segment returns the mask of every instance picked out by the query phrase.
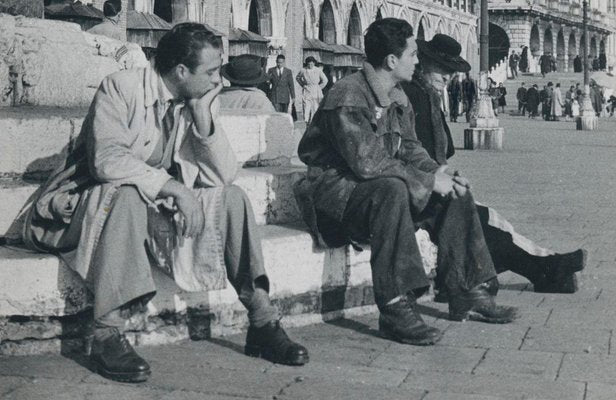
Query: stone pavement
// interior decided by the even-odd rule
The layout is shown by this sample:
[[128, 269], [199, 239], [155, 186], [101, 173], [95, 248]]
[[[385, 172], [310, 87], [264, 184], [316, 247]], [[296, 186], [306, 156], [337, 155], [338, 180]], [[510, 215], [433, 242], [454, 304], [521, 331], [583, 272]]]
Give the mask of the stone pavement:
[[[476, 199], [495, 208], [512, 222], [518, 231], [557, 251], [567, 251], [582, 246], [589, 250], [589, 263], [580, 278], [581, 290], [575, 295], [536, 294], [524, 279], [508, 273], [500, 276], [503, 287], [498, 297], [500, 302], [520, 307], [523, 316], [511, 325], [490, 325], [471, 322], [457, 323], [446, 320], [446, 306], [427, 302], [420, 307], [428, 322], [445, 330], [444, 339], [434, 347], [417, 347], [399, 344], [379, 338], [376, 314], [289, 330], [291, 336], [308, 347], [312, 361], [304, 367], [279, 366], [241, 355], [244, 335], [155, 347], [142, 347], [138, 350], [152, 364], [153, 376], [146, 384], [133, 385], [110, 382], [92, 373], [79, 355], [12, 357], [0, 358], [0, 399], [221, 399], [254, 398], [285, 399], [359, 399], [484, 400], [505, 399], [616, 400], [616, 358], [612, 349], [612, 338], [616, 323], [616, 252], [613, 243], [616, 233], [616, 171], [613, 167], [616, 154], [616, 119], [600, 121], [600, 131], [575, 132], [573, 122], [549, 122], [504, 116], [500, 122], [505, 128], [504, 151], [500, 153], [458, 150], [451, 164], [470, 178]], [[451, 124], [456, 145], [462, 146], [462, 131], [467, 124]]]

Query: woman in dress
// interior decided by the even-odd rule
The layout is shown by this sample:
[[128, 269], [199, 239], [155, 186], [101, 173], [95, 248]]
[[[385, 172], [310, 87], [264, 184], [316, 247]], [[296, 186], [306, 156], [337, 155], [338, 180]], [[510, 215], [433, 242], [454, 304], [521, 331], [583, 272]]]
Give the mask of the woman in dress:
[[328, 79], [321, 69], [316, 67], [317, 61], [314, 57], [310, 56], [305, 59], [305, 67], [298, 74], [296, 79], [302, 88], [302, 100], [304, 119], [307, 124], [310, 122], [319, 105], [320, 100], [323, 98], [323, 89], [328, 84]]

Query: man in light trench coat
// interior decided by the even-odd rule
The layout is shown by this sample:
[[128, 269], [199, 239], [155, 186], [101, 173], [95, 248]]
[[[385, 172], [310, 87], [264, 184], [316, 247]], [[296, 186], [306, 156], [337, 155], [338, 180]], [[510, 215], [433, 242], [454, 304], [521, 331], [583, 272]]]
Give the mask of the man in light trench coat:
[[160, 40], [154, 66], [117, 72], [105, 78], [97, 91], [76, 143], [65, 164], [49, 180], [29, 211], [24, 231], [25, 242], [32, 248], [60, 255], [84, 280], [94, 296], [94, 337], [90, 358], [94, 368], [102, 375], [113, 380], [132, 382], [144, 381], [150, 376], [150, 366], [132, 348], [122, 333], [128, 317], [156, 294], [149, 257], [169, 257], [153, 239], [152, 221], [169, 220], [173, 254], [182, 254], [191, 261], [175, 265], [174, 277], [180, 286], [191, 291], [225, 287], [227, 277], [247, 309], [249, 322], [245, 353], [280, 363], [300, 365], [308, 361], [306, 348], [290, 340], [280, 325], [278, 312], [269, 299], [269, 282], [264, 268], [261, 244], [249, 200], [241, 189], [232, 185], [237, 171], [237, 161], [217, 118], [217, 95], [221, 88], [221, 41], [201, 24], [185, 23], [177, 25]]

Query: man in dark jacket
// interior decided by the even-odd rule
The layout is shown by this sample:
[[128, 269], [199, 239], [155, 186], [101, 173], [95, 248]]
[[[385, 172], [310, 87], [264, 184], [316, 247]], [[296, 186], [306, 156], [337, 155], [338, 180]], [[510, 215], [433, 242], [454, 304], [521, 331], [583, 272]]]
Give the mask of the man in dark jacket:
[[471, 78], [468, 72], [465, 74], [465, 78], [462, 82], [462, 87], [464, 107], [466, 122], [470, 122], [470, 118], [473, 106], [477, 98], [477, 89], [475, 81]]
[[[585, 251], [579, 250], [566, 254], [557, 254], [550, 250], [542, 248], [531, 241], [515, 232], [511, 224], [492, 209], [481, 205], [477, 205], [478, 214], [490, 254], [498, 273], [510, 270], [527, 278], [533, 283], [537, 292], [550, 292], [569, 293], [578, 289], [575, 273], [584, 267], [585, 259]], [[454, 153], [451, 135], [439, 106], [438, 99], [434, 94], [440, 90], [441, 83], [448, 75], [457, 71], [465, 72], [470, 70], [470, 65], [459, 56], [461, 47], [455, 39], [444, 35], [436, 35], [431, 42], [419, 42], [419, 51], [420, 71], [416, 70], [412, 82], [401, 84], [416, 111], [415, 118], [416, 135], [431, 156], [441, 166], [447, 165], [447, 161]]]
[[327, 94], [300, 142], [298, 152], [300, 158], [308, 167], [307, 177], [296, 184], [295, 194], [305, 219], [317, 237], [329, 246], [339, 246], [350, 243], [369, 243], [371, 247], [371, 262], [375, 300], [380, 312], [379, 330], [399, 342], [421, 345], [433, 344], [441, 338], [440, 330], [426, 326], [414, 306], [415, 298], [425, 292], [429, 285], [414, 232], [420, 226], [428, 229], [438, 243], [437, 278], [449, 292], [449, 317], [454, 320], [472, 319], [488, 322], [511, 322], [516, 316], [516, 309], [496, 305], [487, 283], [496, 276], [487, 249], [467, 180], [454, 174], [431, 159], [415, 137], [412, 108], [398, 84], [411, 79], [417, 59], [412, 27], [405, 20], [386, 18], [371, 24], [365, 36], [366, 62], [362, 70], [337, 82]]
[[518, 114], [525, 115], [526, 108], [527, 94], [527, 89], [525, 88], [525, 84], [526, 83], [522, 82], [520, 88], [518, 88], [516, 95], [516, 97], [518, 101]]
[[291, 113], [292, 107], [291, 107], [295, 97], [295, 92], [293, 74], [291, 70], [285, 67], [285, 56], [281, 54], [277, 56], [276, 63], [276, 67], [273, 67], [268, 70], [268, 75], [271, 86], [269, 93], [269, 98], [277, 112]]
[[527, 103], [526, 105], [529, 112], [529, 118], [535, 118], [538, 114], [538, 106], [540, 103], [540, 97], [537, 84], [533, 84], [533, 86], [528, 89], [526, 96]]

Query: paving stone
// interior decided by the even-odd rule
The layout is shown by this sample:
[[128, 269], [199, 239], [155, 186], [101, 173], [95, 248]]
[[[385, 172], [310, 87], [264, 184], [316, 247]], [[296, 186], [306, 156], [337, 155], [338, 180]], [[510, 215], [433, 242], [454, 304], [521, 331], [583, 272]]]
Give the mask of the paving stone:
[[344, 385], [339, 382], [316, 380], [311, 378], [307, 378], [297, 382], [282, 390], [281, 394], [275, 396], [275, 400], [297, 400], [295, 399], [310, 400], [335, 399], [340, 400], [375, 399], [402, 400], [423, 400], [426, 392], [422, 390], [403, 389], [392, 387], [384, 387], [375, 382], [368, 384], [362, 384]]
[[528, 333], [521, 348], [523, 350], [533, 350], [551, 352], [584, 353], [604, 354], [608, 353], [611, 331], [607, 329], [563, 329], [560, 327], [547, 326], [549, 327], [532, 327]]
[[496, 379], [490, 376], [455, 373], [418, 373], [409, 375], [401, 387], [415, 389], [424, 389], [430, 392], [457, 393], [471, 395], [475, 394], [502, 397], [510, 399], [528, 399], [579, 400], [583, 399], [585, 385], [580, 382], [556, 382], [533, 378], [525, 378], [522, 382], [519, 377], [500, 377]]
[[543, 379], [552, 380], [556, 378], [563, 355], [558, 353], [538, 352], [513, 350], [489, 349], [484, 358], [475, 369], [473, 373], [477, 375], [513, 376], [539, 378]]
[[588, 384], [586, 396], [584, 400], [613, 400], [615, 396], [616, 392], [616, 385], [604, 384], [605, 383], [590, 382]]
[[574, 381], [580, 381], [599, 382], [616, 385], [616, 357], [599, 354], [567, 354], [564, 359], [562, 367], [559, 374], [559, 379]]
[[31, 380], [27, 378], [11, 376], [4, 376], [0, 375], [0, 398], [4, 398], [4, 396], [20, 387], [28, 384]]
[[435, 392], [431, 391], [421, 400], [498, 400], [505, 399], [502, 397], [496, 397], [488, 395], [469, 394], [453, 393], [449, 393]]
[[523, 339], [526, 334], [528, 327], [515, 324], [498, 325], [466, 321], [466, 322], [452, 324], [445, 334], [443, 338], [439, 343], [444, 346], [463, 347], [490, 348], [519, 349]]
[[93, 373], [82, 363], [80, 357], [75, 360], [59, 355], [41, 355], [39, 356], [0, 357], [0, 375], [11, 376], [16, 376], [36, 378], [51, 378], [71, 382], [76, 382]]
[[372, 362], [369, 366], [391, 369], [397, 369], [407, 371], [459, 372], [463, 372], [470, 373], [483, 357], [486, 351], [482, 349], [464, 348], [459, 348], [444, 346], [419, 347], [400, 344], [394, 344]]

